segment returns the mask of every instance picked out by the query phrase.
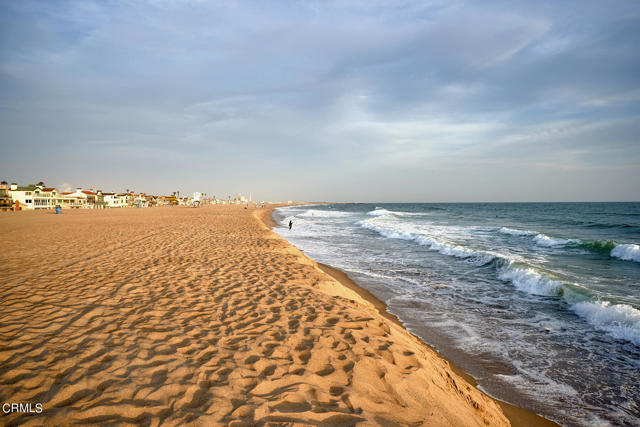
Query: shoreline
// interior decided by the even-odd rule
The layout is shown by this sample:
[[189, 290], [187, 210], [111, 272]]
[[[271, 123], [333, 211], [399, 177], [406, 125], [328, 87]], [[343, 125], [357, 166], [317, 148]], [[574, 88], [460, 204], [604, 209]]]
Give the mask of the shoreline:
[[[379, 314], [400, 327], [422, 344], [435, 353], [441, 358], [447, 361], [452, 370], [464, 379], [480, 392], [497, 403], [500, 407], [505, 415], [509, 420], [512, 426], [533, 427], [537, 426], [550, 427], [559, 427], [560, 425], [539, 415], [534, 412], [509, 403], [496, 398], [479, 389], [477, 380], [471, 375], [437, 351], [432, 347], [414, 334], [407, 330], [402, 322], [398, 317], [387, 310], [387, 304], [378, 298], [369, 291], [359, 285], [354, 281], [344, 272], [336, 268], [316, 261], [309, 257], [305, 253], [305, 256], [317, 264], [317, 267], [325, 273], [333, 278], [345, 287], [355, 292], [363, 299], [371, 304]], [[268, 214], [264, 213], [259, 217], [265, 225], [272, 231], [274, 227], [280, 226], [272, 219], [272, 213], [278, 206], [267, 208]], [[278, 237], [286, 241], [287, 240], [278, 235]], [[293, 245], [287, 241], [288, 244]]]
[[259, 425], [277, 422], [298, 425], [432, 425], [507, 426], [509, 422], [497, 403], [456, 374], [447, 362], [402, 327], [382, 316], [368, 301], [321, 270], [318, 265], [261, 221], [273, 209], [245, 209], [243, 205], [197, 208], [129, 209], [7, 216], [0, 224], [4, 237], [0, 245], [7, 257], [0, 295], [5, 303], [0, 319], [0, 399], [5, 402], [42, 403], [42, 414], [12, 413], [1, 416], [5, 425], [131, 424]]

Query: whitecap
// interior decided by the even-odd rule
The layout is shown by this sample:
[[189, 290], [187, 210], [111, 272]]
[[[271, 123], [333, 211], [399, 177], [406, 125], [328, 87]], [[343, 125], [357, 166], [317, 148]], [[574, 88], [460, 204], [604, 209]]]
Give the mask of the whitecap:
[[518, 289], [527, 293], [535, 295], [552, 296], [558, 296], [563, 294], [563, 286], [561, 282], [551, 278], [539, 271], [531, 267], [521, 266], [514, 265], [513, 261], [509, 261], [507, 265], [499, 269], [499, 279], [510, 282]]
[[640, 262], [640, 245], [634, 244], [621, 244], [615, 246], [611, 251], [610, 256], [618, 258], [624, 260], [631, 261]]
[[608, 301], [588, 301], [574, 304], [571, 309], [593, 326], [607, 332], [615, 338], [626, 340], [631, 342], [636, 345], [640, 345], [640, 311], [628, 304], [612, 304]]
[[500, 233], [518, 236], [526, 236], [531, 235], [538, 234], [537, 232], [528, 230], [523, 230], [513, 229], [506, 227], [502, 227], [498, 230]]
[[478, 251], [448, 242], [443, 241], [430, 236], [381, 226], [377, 225], [370, 220], [365, 220], [358, 223], [362, 227], [376, 232], [386, 238], [399, 239], [413, 241], [431, 250], [436, 251], [444, 255], [453, 256], [459, 258], [464, 259], [473, 264], [479, 266], [487, 264], [497, 257], [493, 254]]
[[394, 213], [386, 209], [378, 207], [376, 207], [376, 209], [367, 213], [369, 215], [376, 216], [380, 216], [389, 215]]
[[313, 209], [309, 209], [302, 213], [295, 215], [301, 217], [316, 217], [329, 218], [346, 217], [354, 215], [353, 213], [349, 212], [341, 211], [323, 210]]
[[533, 239], [538, 246], [551, 247], [561, 247], [571, 243], [579, 244], [581, 241], [577, 239], [564, 239], [551, 237], [541, 233], [536, 235]]

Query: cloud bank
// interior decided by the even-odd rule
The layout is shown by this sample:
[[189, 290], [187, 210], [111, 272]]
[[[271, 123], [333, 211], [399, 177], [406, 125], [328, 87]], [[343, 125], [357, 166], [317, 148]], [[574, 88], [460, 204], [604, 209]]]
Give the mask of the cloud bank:
[[433, 2], [193, 1], [173, 2], [156, 0], [139, 2], [33, 1], [0, 2], [0, 141], [9, 161], [3, 165], [4, 179], [28, 182], [67, 183], [118, 190], [129, 188], [156, 193], [202, 191], [222, 197], [240, 192], [271, 200], [400, 201], [505, 201], [640, 200], [640, 23], [638, 2], [569, 2], [546, 4], [539, 2]]

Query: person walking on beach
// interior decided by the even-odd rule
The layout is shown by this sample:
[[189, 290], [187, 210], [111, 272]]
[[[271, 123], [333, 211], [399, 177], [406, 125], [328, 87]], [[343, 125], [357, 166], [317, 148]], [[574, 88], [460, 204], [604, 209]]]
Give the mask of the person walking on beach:
[[292, 228], [293, 223], [291, 219], [289, 222], [289, 230], [293, 229]]

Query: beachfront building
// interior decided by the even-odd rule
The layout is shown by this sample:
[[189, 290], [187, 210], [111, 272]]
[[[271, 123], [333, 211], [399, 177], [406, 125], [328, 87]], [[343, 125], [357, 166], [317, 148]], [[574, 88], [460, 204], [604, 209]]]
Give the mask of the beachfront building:
[[[15, 183], [12, 183], [11, 186], [4, 185], [6, 189], [6, 193], [12, 199], [12, 205], [16, 203], [20, 206], [20, 210], [24, 209], [33, 210], [48, 209], [53, 208], [59, 195], [56, 189], [52, 187], [44, 187], [41, 182], [37, 185], [19, 186]], [[4, 204], [8, 204], [8, 200], [5, 200]]]
[[138, 193], [140, 194], [137, 194], [134, 200], [134, 205], [138, 207], [147, 207], [152, 206], [154, 205], [153, 200], [153, 196], [147, 195], [143, 193]]
[[87, 201], [88, 207], [93, 208], [97, 207], [96, 206], [98, 201], [98, 197], [97, 192], [93, 191], [93, 189], [89, 190], [82, 190], [82, 193], [86, 195], [87, 197]]
[[36, 188], [35, 185], [22, 186], [18, 186], [16, 183], [12, 183], [9, 188], [9, 193], [14, 203], [18, 201], [22, 209], [34, 210], [33, 199], [33, 194]]
[[108, 193], [104, 192], [106, 193], [102, 193], [103, 200], [106, 207], [111, 208], [121, 208], [127, 206], [127, 201], [126, 197], [119, 194], [113, 193]]
[[239, 192], [238, 194], [234, 200], [233, 199], [233, 203], [240, 204], [242, 204], [247, 203], [247, 199], [242, 195]]
[[137, 206], [138, 195], [131, 191], [127, 190], [127, 192], [118, 194], [118, 196], [122, 199], [124, 199], [124, 206], [129, 207], [133, 207]]
[[179, 201], [177, 197], [174, 195], [170, 195], [172, 196], [158, 196], [157, 201], [158, 205], [165, 205], [174, 206], [179, 205]]
[[81, 207], [86, 208], [95, 208], [98, 201], [98, 196], [97, 192], [93, 191], [93, 189], [89, 190], [84, 190], [78, 186], [74, 192], [70, 193], [63, 193], [67, 196], [71, 198], [75, 198], [80, 201]]
[[139, 206], [144, 208], [148, 207], [152, 207], [156, 205], [157, 204], [156, 199], [155, 197], [149, 194], [140, 193], [136, 198], [136, 206]]
[[195, 192], [194, 191], [191, 205], [199, 207], [201, 206], [202, 193], [198, 192]]
[[145, 204], [145, 200], [143, 199], [142, 194], [131, 193], [129, 198], [128, 196], [127, 201], [129, 207], [142, 207], [146, 206]]
[[50, 209], [55, 207], [55, 202], [58, 196], [58, 193], [56, 189], [51, 187], [36, 186], [33, 192], [33, 205], [34, 209]]
[[85, 208], [89, 207], [88, 200], [88, 196], [82, 192], [82, 188], [77, 188], [75, 192], [64, 192], [60, 194], [61, 196], [58, 201], [57, 206], [58, 204], [61, 208], [70, 209], [78, 209]]
[[98, 192], [93, 191], [93, 189], [89, 190], [84, 190], [80, 187], [77, 187], [75, 191], [62, 193], [62, 198], [58, 204], [59, 205], [64, 208], [94, 208], [99, 207], [100, 198]]
[[14, 208], [14, 203], [10, 193], [8, 184], [5, 180], [0, 183], [0, 211], [12, 211]]

